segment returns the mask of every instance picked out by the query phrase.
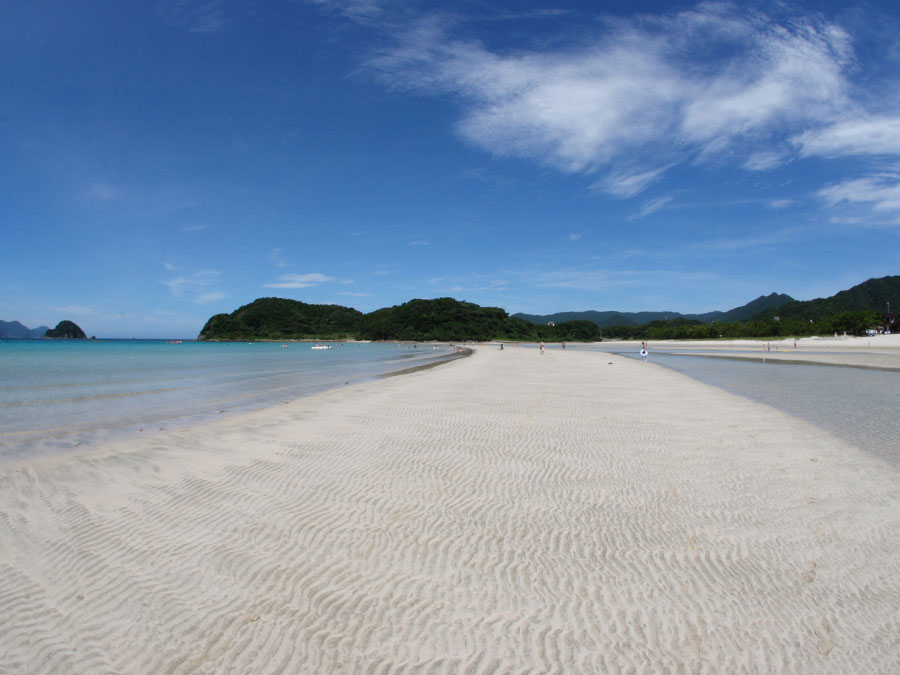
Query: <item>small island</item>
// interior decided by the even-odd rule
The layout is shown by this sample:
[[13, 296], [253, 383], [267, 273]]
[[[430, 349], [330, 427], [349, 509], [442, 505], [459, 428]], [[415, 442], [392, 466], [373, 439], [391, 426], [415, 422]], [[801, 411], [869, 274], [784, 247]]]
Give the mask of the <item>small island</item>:
[[44, 337], [54, 339], [86, 339], [86, 333], [76, 324], [69, 320], [63, 320], [57, 324], [56, 328], [47, 330]]

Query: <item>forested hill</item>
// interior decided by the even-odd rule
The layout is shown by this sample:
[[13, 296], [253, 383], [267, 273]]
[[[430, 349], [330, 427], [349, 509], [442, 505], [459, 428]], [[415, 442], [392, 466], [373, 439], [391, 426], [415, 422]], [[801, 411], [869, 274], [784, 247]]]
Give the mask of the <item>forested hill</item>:
[[341, 338], [356, 334], [360, 329], [364, 315], [357, 310], [337, 305], [313, 305], [294, 300], [270, 297], [262, 298], [239, 308], [230, 314], [218, 314], [209, 319], [199, 335], [199, 340], [270, 340], [316, 338]]
[[563, 312], [547, 315], [514, 314], [513, 317], [538, 324], [576, 320], [589, 320], [602, 328], [613, 326], [639, 326], [655, 321], [662, 321], [678, 319], [697, 320], [707, 324], [713, 321], [724, 322], [743, 321], [749, 319], [770, 308], [776, 308], [795, 301], [789, 295], [773, 293], [767, 296], [761, 296], [747, 304], [727, 311], [716, 311], [700, 314], [682, 314], [678, 312], [670, 311], [623, 312], [613, 311], [597, 311]]
[[[418, 299], [365, 314], [354, 309], [336, 305], [315, 305], [283, 298], [261, 298], [228, 314], [218, 314], [209, 319], [199, 336], [199, 340], [223, 340], [360, 339], [426, 341], [500, 340], [513, 341], [595, 341], [601, 339], [600, 320], [616, 322], [602, 327], [602, 336], [638, 339], [667, 339], [821, 334], [842, 331], [861, 333], [874, 326], [891, 326], [897, 318], [886, 316], [888, 302], [894, 315], [900, 307], [900, 275], [871, 280], [826, 299], [798, 302], [785, 295], [772, 293], [733, 310], [697, 315], [682, 315], [675, 313], [572, 312], [544, 316], [510, 315], [499, 307], [485, 307], [451, 298]], [[540, 323], [527, 321], [521, 317], [545, 320]], [[647, 320], [648, 315], [661, 318]]]
[[261, 298], [228, 314], [219, 314], [210, 318], [200, 333], [199, 340], [219, 340], [360, 339], [425, 341], [502, 340], [595, 341], [600, 339], [599, 327], [587, 321], [563, 322], [553, 327], [536, 325], [511, 317], [502, 309], [477, 305], [448, 298], [429, 300], [416, 299], [403, 304], [363, 314], [357, 310], [336, 305], [313, 305], [293, 300], [277, 298]]
[[794, 301], [777, 308], [767, 309], [755, 318], [766, 319], [776, 316], [787, 318], [798, 317], [815, 321], [840, 313], [867, 310], [879, 313], [886, 313], [888, 302], [894, 315], [900, 310], [900, 276], [886, 276], [886, 277], [870, 279], [847, 290], [839, 292], [833, 296], [805, 301]]

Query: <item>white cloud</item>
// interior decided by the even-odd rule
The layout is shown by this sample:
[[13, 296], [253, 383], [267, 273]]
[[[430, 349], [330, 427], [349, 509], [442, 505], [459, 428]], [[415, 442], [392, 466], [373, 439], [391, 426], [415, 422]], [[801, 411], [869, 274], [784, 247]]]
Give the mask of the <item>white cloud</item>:
[[900, 117], [872, 117], [845, 121], [820, 129], [803, 133], [793, 139], [795, 144], [799, 145], [804, 156], [819, 156], [832, 157], [862, 155], [900, 155]]
[[582, 238], [582, 234], [580, 233], [569, 233], [568, 238], [572, 241], [577, 241]]
[[208, 226], [201, 224], [195, 225], [184, 226], [181, 228], [183, 232], [193, 232], [205, 230]]
[[369, 293], [359, 292], [352, 292], [345, 291], [341, 292], [338, 292], [338, 295], [346, 296], [359, 297], [370, 297], [374, 294]]
[[273, 283], [265, 284], [264, 287], [273, 288], [304, 288], [314, 286], [323, 283], [334, 281], [335, 277], [330, 276], [318, 273], [310, 273], [308, 274], [287, 274], [279, 276], [278, 281]]
[[875, 212], [890, 213], [896, 212], [900, 216], [900, 174], [883, 174], [849, 180], [828, 186], [820, 190], [818, 194], [828, 205], [834, 206], [844, 203], [869, 205]]
[[[814, 19], [776, 20], [726, 4], [709, 3], [687, 12], [608, 23], [606, 32], [591, 43], [552, 52], [520, 51], [496, 52], [472, 40], [454, 39], [439, 19], [429, 18], [402, 33], [398, 44], [369, 61], [395, 87], [455, 96], [463, 105], [457, 130], [467, 141], [497, 155], [529, 158], [567, 172], [591, 172], [624, 159], [645, 163], [651, 158], [680, 161], [715, 154], [741, 144], [783, 138], [812, 123], [821, 125], [849, 109], [845, 71], [852, 59], [848, 37], [841, 29]], [[647, 172], [612, 176], [596, 186], [619, 197], [635, 194], [659, 174]], [[757, 154], [747, 162], [752, 167], [774, 166], [775, 154]], [[712, 62], [708, 55], [714, 51], [723, 55]]]

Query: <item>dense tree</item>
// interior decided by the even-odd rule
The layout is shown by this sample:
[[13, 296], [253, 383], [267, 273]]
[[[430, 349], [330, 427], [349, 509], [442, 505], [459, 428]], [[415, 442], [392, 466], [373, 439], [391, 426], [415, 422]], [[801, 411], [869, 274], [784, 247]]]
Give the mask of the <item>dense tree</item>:
[[275, 298], [261, 298], [228, 314], [219, 314], [210, 318], [200, 333], [199, 340], [301, 339], [306, 338], [338, 339], [353, 336], [358, 332], [364, 314], [357, 310], [337, 305], [315, 305], [287, 299]]

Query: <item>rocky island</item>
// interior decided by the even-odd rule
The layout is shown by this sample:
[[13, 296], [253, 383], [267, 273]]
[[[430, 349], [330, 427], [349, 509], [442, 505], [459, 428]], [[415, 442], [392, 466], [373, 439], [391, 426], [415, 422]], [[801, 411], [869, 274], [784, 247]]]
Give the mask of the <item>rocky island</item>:
[[83, 330], [78, 325], [71, 321], [67, 320], [63, 320], [57, 324], [56, 328], [47, 330], [44, 337], [48, 338], [65, 339], [84, 339], [87, 337]]

